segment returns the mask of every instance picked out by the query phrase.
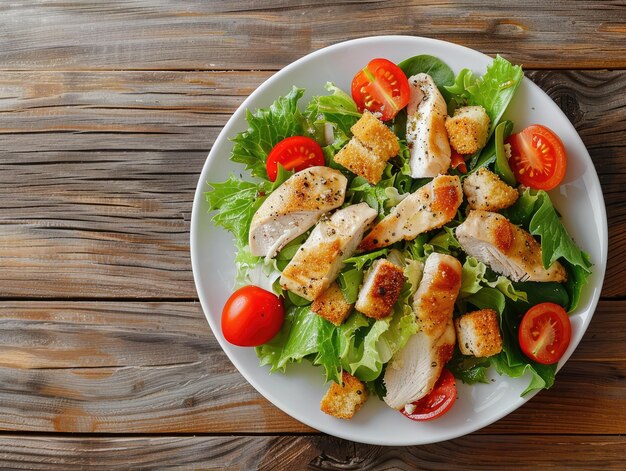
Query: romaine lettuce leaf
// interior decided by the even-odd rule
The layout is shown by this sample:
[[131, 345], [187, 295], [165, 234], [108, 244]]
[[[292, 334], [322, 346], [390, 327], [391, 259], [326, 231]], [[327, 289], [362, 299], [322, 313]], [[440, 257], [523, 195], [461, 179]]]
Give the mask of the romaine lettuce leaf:
[[434, 252], [456, 255], [461, 248], [460, 244], [456, 238], [453, 228], [446, 225], [443, 229], [432, 237], [427, 243], [423, 245], [425, 255], [429, 255]]
[[453, 85], [444, 87], [459, 104], [476, 105], [484, 107], [491, 121], [490, 134], [494, 131], [523, 78], [522, 67], [512, 64], [498, 54], [481, 77], [474, 77], [470, 70], [464, 69], [459, 73]]
[[587, 273], [591, 273], [591, 263], [588, 254], [579, 249], [567, 232], [555, 210], [547, 193], [543, 191], [538, 191], [538, 206], [529, 224], [529, 229], [532, 234], [539, 236], [541, 240], [542, 258], [544, 267], [547, 268], [559, 258], [563, 258], [573, 265], [583, 268]]
[[246, 116], [249, 126], [247, 130], [236, 135], [233, 139], [234, 144], [231, 156], [233, 162], [243, 163], [253, 176], [267, 179], [266, 162], [267, 155], [276, 144], [285, 138], [296, 135], [302, 135], [308, 126], [304, 117], [298, 107], [298, 103], [304, 92], [302, 88], [293, 87], [291, 91], [286, 95], [278, 98], [269, 108], [259, 109], [253, 113], [247, 110]]
[[570, 298], [569, 311], [573, 311], [578, 305], [582, 290], [591, 274], [592, 264], [589, 255], [577, 246], [567, 232], [550, 200], [549, 195], [543, 191], [538, 191], [537, 196], [536, 210], [529, 223], [529, 229], [532, 234], [540, 237], [541, 241], [542, 260], [545, 268], [549, 267], [553, 262], [559, 259], [563, 262], [568, 272], [568, 280], [565, 285], [568, 290]]
[[456, 378], [460, 379], [467, 384], [474, 384], [479, 382], [488, 384], [487, 371], [491, 364], [490, 358], [479, 358], [472, 356], [463, 355], [457, 347], [455, 350], [452, 358], [446, 365], [446, 366]]
[[356, 255], [344, 260], [344, 264], [353, 264], [357, 270], [363, 270], [364, 267], [372, 262], [376, 259], [387, 255], [388, 249], [385, 248], [369, 253], [361, 255]]
[[317, 354], [313, 361], [314, 365], [321, 365], [324, 369], [326, 382], [333, 381], [340, 384], [341, 380], [342, 367], [339, 355], [340, 347], [339, 337], [336, 326], [321, 317], [315, 316], [319, 318], [319, 328], [317, 334]]
[[262, 366], [270, 365], [270, 373], [279, 370], [284, 372], [288, 363], [297, 362], [310, 355], [316, 354], [313, 360], [314, 364], [323, 366], [326, 374], [326, 379], [340, 382], [341, 369], [339, 362], [339, 349], [340, 345], [335, 326], [310, 310], [308, 306], [302, 307], [290, 306], [287, 310], [284, 322], [280, 332], [269, 342], [256, 348], [256, 352]]
[[209, 183], [213, 190], [205, 193], [206, 200], [209, 206], [209, 211], [219, 210], [212, 219], [217, 226], [221, 226], [234, 234], [237, 247], [242, 247], [248, 244], [248, 237], [251, 220], [255, 213], [266, 198], [260, 195], [265, 193], [269, 188], [266, 183], [255, 183], [242, 181], [232, 174], [227, 181], [220, 183]]
[[553, 384], [556, 371], [556, 365], [542, 365], [530, 360], [521, 353], [517, 338], [517, 325], [518, 315], [511, 309], [507, 309], [504, 294], [495, 288], [485, 287], [465, 300], [480, 309], [495, 309], [500, 315], [501, 330], [503, 337], [503, 348], [501, 353], [489, 358], [498, 373], [507, 375], [511, 377], [520, 377], [528, 371], [531, 375], [531, 380], [526, 389], [522, 392], [522, 396], [536, 389], [549, 388]]
[[299, 307], [291, 306], [286, 310], [284, 322], [278, 334], [270, 342], [255, 348], [261, 366], [270, 365], [270, 373], [279, 370], [284, 372], [287, 364], [291, 362], [299, 362], [303, 358], [317, 351], [317, 332], [319, 328], [319, 317], [307, 307]]
[[355, 268], [353, 269], [345, 270], [341, 272], [337, 280], [339, 286], [346, 300], [350, 304], [356, 303], [358, 293], [363, 277], [363, 272], [360, 270]]
[[459, 294], [460, 298], [464, 298], [476, 293], [484, 287], [488, 287], [497, 289], [505, 296], [513, 301], [521, 300], [527, 302], [527, 297], [526, 293], [516, 288], [509, 279], [503, 276], [494, 274], [485, 264], [472, 257], [467, 257], [463, 265], [461, 290]]
[[[373, 381], [380, 376], [384, 364], [390, 360], [393, 354], [402, 348], [408, 340], [418, 329], [416, 317], [409, 305], [400, 301], [394, 309], [393, 315], [373, 322], [360, 342], [358, 336], [353, 336], [352, 341], [342, 359], [342, 365], [349, 373], [366, 382]], [[352, 315], [363, 316], [357, 312]]]
[[502, 214], [514, 224], [519, 225], [527, 229], [531, 219], [535, 211], [535, 208], [539, 195], [537, 191], [526, 188], [520, 195], [515, 204], [501, 211]]
[[248, 285], [254, 285], [271, 292], [279, 296], [283, 294], [283, 290], [278, 281], [282, 272], [278, 269], [276, 259], [266, 259], [262, 257], [253, 256], [250, 252], [248, 246], [238, 248], [235, 258], [235, 262], [237, 269], [237, 274], [234, 288], [239, 288]]
[[345, 92], [337, 87], [332, 82], [327, 82], [325, 87], [332, 95], [327, 95], [315, 96], [306, 107], [305, 114], [309, 122], [314, 123], [314, 125], [322, 125], [326, 122], [331, 123], [336, 129], [342, 132], [346, 135], [350, 135], [350, 128], [361, 118], [361, 113], [358, 112], [356, 104], [351, 97]]

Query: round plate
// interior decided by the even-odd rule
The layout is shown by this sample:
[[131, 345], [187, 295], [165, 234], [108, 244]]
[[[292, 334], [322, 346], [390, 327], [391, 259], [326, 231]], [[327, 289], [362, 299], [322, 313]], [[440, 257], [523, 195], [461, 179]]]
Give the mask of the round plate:
[[[194, 278], [202, 307], [215, 336], [229, 358], [249, 383], [266, 398], [289, 415], [313, 428], [335, 436], [363, 443], [383, 445], [410, 445], [432, 443], [462, 436], [494, 422], [524, 404], [531, 396], [519, 397], [529, 382], [528, 376], [517, 379], [499, 376], [491, 371], [491, 383], [469, 386], [458, 382], [458, 400], [449, 413], [436, 421], [419, 423], [407, 419], [372, 396], [352, 420], [340, 420], [319, 411], [319, 403], [328, 386], [324, 384], [322, 370], [305, 363], [288, 366], [286, 374], [274, 373], [270, 375], [267, 367], [260, 367], [253, 349], [236, 347], [225, 341], [220, 328], [221, 309], [232, 291], [235, 275], [233, 239], [230, 234], [212, 224], [204, 195], [209, 189], [207, 182], [224, 181], [231, 173], [240, 174], [244, 168], [229, 161], [232, 144], [228, 139], [247, 128], [245, 110], [269, 106], [276, 98], [287, 93], [295, 85], [307, 90], [300, 103], [303, 107], [313, 95], [326, 94], [324, 86], [328, 80], [349, 92], [352, 76], [373, 58], [384, 57], [395, 62], [420, 54], [430, 54], [443, 60], [457, 73], [464, 67], [482, 75], [491, 61], [488, 56], [461, 46], [437, 40], [403, 36], [383, 36], [348, 41], [319, 50], [296, 61], [271, 77], [246, 99], [228, 122], [218, 137], [203, 168], [194, 199], [191, 224], [191, 255]], [[583, 143], [568, 119], [548, 96], [528, 79], [524, 79], [505, 116], [514, 121], [516, 131], [534, 123], [544, 124], [556, 132], [565, 144], [569, 161], [564, 183], [550, 194], [569, 232], [580, 246], [591, 255], [594, 268], [578, 309], [571, 318], [573, 331], [571, 343], [559, 366], [567, 360], [580, 341], [592, 317], [599, 298], [605, 271], [608, 244], [606, 214], [601, 188], [593, 164]]]

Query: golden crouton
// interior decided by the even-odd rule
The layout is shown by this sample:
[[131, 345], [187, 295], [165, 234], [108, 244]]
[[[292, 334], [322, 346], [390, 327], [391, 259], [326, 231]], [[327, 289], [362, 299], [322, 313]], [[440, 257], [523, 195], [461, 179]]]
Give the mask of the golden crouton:
[[516, 190], [508, 185], [495, 174], [483, 166], [478, 171], [465, 178], [463, 182], [463, 191], [468, 203], [469, 208], [494, 212], [508, 207], [512, 205], [517, 201], [519, 194]]
[[352, 305], [347, 302], [338, 284], [334, 281], [319, 297], [315, 299], [311, 306], [311, 310], [332, 323], [338, 326], [346, 319], [352, 309]]
[[400, 149], [397, 137], [391, 129], [384, 124], [369, 111], [365, 111], [359, 121], [351, 127], [351, 131], [356, 138], [365, 146], [372, 150], [380, 159], [386, 161], [397, 155]]
[[471, 154], [476, 152], [485, 146], [487, 139], [489, 130], [490, 120], [484, 108], [480, 106], [467, 106], [459, 108], [454, 112], [454, 116], [446, 119], [445, 125], [451, 146], [460, 154]]
[[374, 185], [380, 181], [383, 172], [386, 165], [386, 160], [380, 159], [373, 151], [366, 147], [354, 137], [353, 137], [347, 145], [345, 146], [335, 155], [334, 160], [338, 163], [354, 173], [364, 178], [369, 182]]
[[502, 349], [502, 339], [499, 327], [498, 315], [495, 310], [488, 309], [484, 309], [466, 314], [456, 319], [455, 324], [459, 348], [464, 355], [472, 355], [476, 357], [488, 357], [500, 353]]
[[358, 311], [369, 317], [376, 319], [384, 318], [392, 313], [394, 305], [397, 301], [405, 281], [403, 270], [396, 265], [384, 259], [380, 259], [375, 261], [370, 270], [366, 276], [355, 306]]
[[368, 395], [363, 383], [355, 377], [344, 371], [342, 375], [343, 386], [333, 382], [331, 386], [323, 398], [320, 405], [320, 409], [325, 413], [341, 419], [351, 419], [367, 399]]
[[365, 111], [361, 118], [350, 128], [354, 136], [346, 146], [335, 155], [334, 160], [338, 163], [354, 173], [364, 178], [372, 184], [378, 183], [388, 160], [398, 154], [400, 149], [397, 137], [392, 131], [369, 111]]

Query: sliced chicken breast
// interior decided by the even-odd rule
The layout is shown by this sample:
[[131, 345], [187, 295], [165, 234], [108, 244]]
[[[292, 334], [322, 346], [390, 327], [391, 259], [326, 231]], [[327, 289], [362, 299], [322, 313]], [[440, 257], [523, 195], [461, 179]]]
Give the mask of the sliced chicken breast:
[[379, 222], [365, 238], [359, 246], [359, 251], [369, 251], [390, 245], [400, 240], [411, 240], [421, 233], [441, 227], [453, 219], [462, 201], [463, 194], [458, 176], [439, 175], [430, 182], [402, 200], [388, 215]]
[[268, 196], [253, 217], [249, 233], [249, 244], [251, 253], [256, 256], [273, 257], [288, 243], [312, 227], [324, 213], [341, 206], [344, 202], [347, 180], [339, 171], [323, 166], [316, 166], [298, 172], [293, 175]]
[[404, 270], [388, 260], [382, 259], [378, 259], [373, 263], [371, 268], [365, 277], [356, 302], [355, 307], [358, 311], [371, 318], [380, 319], [392, 314], [394, 306], [399, 297], [405, 282]]
[[563, 266], [558, 262], [553, 263], [548, 269], [543, 268], [541, 246], [528, 232], [511, 223], [508, 219], [497, 213], [480, 210], [475, 210], [470, 212], [465, 221], [456, 228], [456, 236], [464, 251], [489, 266], [492, 270], [509, 278], [513, 281], [561, 282], [566, 281], [567, 275]]
[[417, 401], [431, 392], [445, 365], [451, 358], [456, 340], [453, 318], [454, 305], [460, 289], [461, 283], [462, 266], [457, 259], [449, 255], [433, 253], [426, 260], [423, 278], [414, 297], [413, 307], [421, 327], [419, 331], [411, 337], [405, 346], [394, 355], [385, 372], [384, 380], [387, 391], [384, 401], [393, 409], [401, 409], [407, 404]]
[[329, 219], [322, 219], [314, 229], [309, 237], [283, 271], [280, 280], [281, 286], [304, 298], [312, 301], [324, 292], [336, 278], [343, 264], [343, 260], [350, 257], [355, 251], [364, 234], [378, 213], [364, 202], [335, 211]]
[[409, 78], [410, 92], [410, 98], [407, 107], [407, 119], [406, 138], [411, 154], [410, 160], [411, 176], [414, 178], [433, 177], [439, 174], [446, 173], [451, 163], [451, 149], [445, 123], [447, 115], [447, 105], [433, 80], [428, 74], [420, 73]]

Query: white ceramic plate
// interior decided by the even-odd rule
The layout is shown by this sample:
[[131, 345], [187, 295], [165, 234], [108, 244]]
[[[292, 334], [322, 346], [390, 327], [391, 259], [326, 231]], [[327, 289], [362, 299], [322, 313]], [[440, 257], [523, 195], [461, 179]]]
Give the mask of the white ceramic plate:
[[[488, 56], [461, 46], [437, 40], [402, 36], [385, 36], [353, 40], [319, 50], [296, 61], [271, 77], [246, 99], [228, 122], [216, 140], [202, 171], [194, 199], [191, 226], [191, 253], [194, 278], [202, 307], [215, 336], [230, 359], [249, 383], [276, 406], [299, 421], [328, 434], [358, 442], [383, 445], [410, 445], [432, 443], [458, 437], [488, 425], [513, 411], [530, 399], [520, 397], [530, 378], [526, 377], [515, 380], [492, 373], [493, 383], [470, 386], [458, 382], [458, 399], [452, 410], [437, 421], [420, 423], [409, 420], [374, 397], [349, 421], [332, 418], [319, 410], [319, 403], [326, 389], [321, 370], [306, 363], [288, 366], [286, 374], [269, 374], [267, 367], [260, 367], [253, 349], [236, 347], [225, 341], [220, 330], [221, 309], [232, 291], [235, 275], [233, 242], [230, 234], [213, 225], [208, 214], [204, 194], [208, 189], [207, 182], [223, 181], [232, 173], [240, 174], [243, 168], [229, 161], [231, 145], [229, 138], [246, 129], [245, 110], [269, 106], [277, 97], [286, 94], [294, 84], [307, 90], [300, 103], [303, 107], [313, 95], [325, 94], [324, 85], [329, 80], [348, 92], [353, 75], [373, 58], [384, 57], [395, 62], [420, 54], [431, 54], [444, 60], [456, 73], [464, 67], [482, 75], [491, 60]], [[565, 144], [569, 159], [564, 184], [550, 194], [555, 205], [562, 214], [564, 223], [578, 244], [589, 253], [595, 266], [579, 307], [572, 317], [572, 341], [559, 366], [568, 359], [580, 341], [593, 315], [600, 293], [605, 270], [608, 244], [605, 206], [597, 175], [589, 155], [576, 131], [567, 118], [549, 97], [528, 79], [524, 79], [506, 116], [514, 121], [516, 131], [534, 123], [545, 124], [559, 135]]]

